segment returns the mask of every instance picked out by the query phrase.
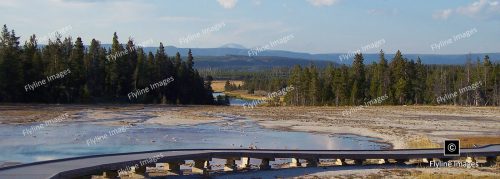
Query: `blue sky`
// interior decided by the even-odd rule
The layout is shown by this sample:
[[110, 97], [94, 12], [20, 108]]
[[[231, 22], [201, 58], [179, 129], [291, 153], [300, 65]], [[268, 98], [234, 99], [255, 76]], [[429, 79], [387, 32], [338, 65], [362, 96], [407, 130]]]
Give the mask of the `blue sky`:
[[[217, 47], [230, 43], [240, 44], [248, 48], [259, 47], [292, 34], [294, 38], [285, 43], [272, 47], [276, 50], [287, 50], [314, 53], [347, 53], [382, 39], [386, 42], [378, 48], [368, 49], [365, 53], [377, 52], [381, 48], [390, 54], [399, 49], [406, 53], [460, 54], [465, 53], [500, 52], [500, 0], [346, 0], [120, 0], [0, 0], [0, 23], [6, 24], [25, 40], [31, 33], [41, 37], [68, 27], [62, 36], [82, 37], [86, 45], [93, 37], [104, 43], [110, 43], [113, 32], [117, 32], [121, 42], [125, 43], [130, 36], [138, 43], [145, 42], [145, 46], [157, 46], [159, 42], [180, 47]], [[436, 50], [430, 46], [475, 28], [477, 32], [467, 37], [446, 45]], [[180, 43], [179, 39], [192, 36], [197, 33], [202, 34], [192, 39], [187, 43]], [[209, 28], [222, 23], [224, 26], [203, 34], [203, 29]]]

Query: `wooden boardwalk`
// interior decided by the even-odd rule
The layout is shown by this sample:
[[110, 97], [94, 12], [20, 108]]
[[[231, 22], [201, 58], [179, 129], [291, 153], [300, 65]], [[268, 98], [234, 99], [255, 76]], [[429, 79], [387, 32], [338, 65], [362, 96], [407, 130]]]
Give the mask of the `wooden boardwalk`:
[[[89, 156], [38, 162], [2, 168], [0, 170], [0, 178], [4, 179], [15, 178], [35, 179], [50, 178], [67, 178], [93, 175], [97, 174], [111, 176], [116, 176], [118, 172], [127, 169], [133, 168], [132, 172], [140, 173], [144, 173], [146, 166], [156, 166], [156, 164], [165, 164], [165, 169], [175, 173], [180, 171], [179, 165], [183, 164], [187, 160], [193, 160], [195, 163], [191, 170], [195, 173], [208, 174], [209, 166], [206, 164], [213, 158], [226, 159], [225, 171], [234, 171], [246, 167], [245, 165], [236, 166], [236, 160], [240, 160], [248, 166], [250, 158], [262, 159], [260, 166], [261, 169], [269, 169], [269, 161], [273, 161], [276, 158], [291, 158], [293, 162], [298, 163], [300, 159], [307, 160], [307, 166], [316, 166], [320, 159], [338, 159], [342, 160], [349, 159], [359, 162], [368, 159], [391, 159], [401, 162], [413, 159], [418, 159], [425, 158], [429, 160], [436, 159], [444, 160], [444, 161], [456, 158], [443, 155], [443, 149], [412, 149], [390, 150], [282, 150], [260, 149], [256, 150], [248, 149], [186, 149], [182, 150], [163, 150], [143, 152], [125, 153], [102, 155]], [[461, 153], [460, 157], [486, 157], [490, 162], [494, 162], [500, 154], [500, 145], [490, 145], [471, 149], [461, 149]]]

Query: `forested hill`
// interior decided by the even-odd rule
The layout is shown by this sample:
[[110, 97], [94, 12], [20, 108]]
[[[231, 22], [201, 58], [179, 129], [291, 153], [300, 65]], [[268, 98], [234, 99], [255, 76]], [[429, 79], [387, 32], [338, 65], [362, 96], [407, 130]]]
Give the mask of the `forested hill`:
[[[314, 54], [308, 53], [277, 50], [266, 50], [258, 54], [258, 56], [277, 57], [284, 57], [294, 59], [300, 59], [318, 61], [329, 61], [335, 63], [351, 65], [354, 58], [354, 54], [340, 53]], [[463, 54], [414, 54], [410, 53], [405, 55], [405, 58], [416, 60], [419, 56], [423, 64], [462, 64], [466, 63], [467, 56], [470, 55], [466, 52]], [[248, 49], [220, 47], [222, 48], [190, 48], [196, 52], [195, 57], [210, 57], [233, 56], [248, 56]], [[481, 59], [487, 54], [493, 61], [499, 59], [500, 59], [500, 53], [494, 52], [490, 53], [470, 53], [472, 60]], [[184, 54], [188, 53], [189, 48], [179, 48], [172, 46], [166, 46], [165, 49], [168, 54], [174, 54], [177, 52]], [[365, 60], [365, 64], [369, 64], [374, 62], [378, 62], [378, 53], [363, 53]], [[157, 47], [145, 47], [143, 51], [150, 52], [156, 52]], [[394, 58], [396, 52], [387, 52], [386, 57], [390, 59]], [[346, 60], [340, 60], [339, 57], [343, 55], [347, 55], [351, 57]], [[110, 45], [105, 44], [102, 46], [106, 47]]]
[[132, 40], [122, 45], [118, 40], [116, 32], [113, 37], [113, 45], [109, 48], [103, 48], [98, 40], [92, 40], [86, 49], [81, 38], [57, 38], [41, 48], [37, 44], [36, 36], [31, 36], [29, 41], [21, 44], [14, 31], [9, 31], [4, 24], [0, 37], [0, 102], [30, 102], [53, 103], [150, 103], [177, 104], [214, 104], [210, 80], [203, 79], [194, 67], [194, 59], [191, 51], [185, 54], [188, 57], [183, 60], [180, 53], [167, 55], [161, 42], [157, 51], [147, 53], [141, 48], [137, 48]]
[[276, 67], [292, 67], [295, 65], [300, 65], [304, 66], [308, 65], [313, 64], [320, 67], [326, 67], [329, 63], [336, 64], [328, 61], [318, 60], [309, 60], [293, 58], [281, 57], [257, 56], [253, 57], [245, 56], [228, 55], [226, 56], [204, 56], [195, 58], [197, 62], [194, 66], [199, 69], [204, 69], [208, 68], [213, 69], [215, 68], [220, 69], [236, 69], [250, 71], [275, 68]]
[[470, 106], [500, 106], [500, 63], [492, 62], [491, 58], [487, 55], [480, 59], [474, 59], [468, 58], [467, 62], [461, 65], [435, 65], [423, 64], [421, 60], [408, 60], [399, 50], [393, 58], [387, 58], [382, 51], [379, 55], [379, 62], [365, 64], [363, 54], [356, 54], [351, 65], [331, 66], [324, 68], [319, 68], [313, 65], [305, 66], [298, 65], [287, 71], [286, 75], [280, 76], [272, 76], [267, 73], [261, 73], [245, 79], [244, 84], [241, 88], [250, 91], [261, 90], [273, 92], [292, 85], [295, 89], [287, 93], [284, 99], [285, 105], [310, 106], [321, 106], [330, 105], [334, 106], [349, 105], [358, 105], [362, 108], [371, 105], [434, 105], [447, 104]]

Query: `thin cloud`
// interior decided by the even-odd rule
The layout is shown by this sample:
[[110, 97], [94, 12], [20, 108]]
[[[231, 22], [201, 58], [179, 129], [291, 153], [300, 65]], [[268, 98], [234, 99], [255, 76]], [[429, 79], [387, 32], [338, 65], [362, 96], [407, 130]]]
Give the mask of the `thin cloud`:
[[217, 1], [223, 8], [227, 9], [231, 9], [235, 7], [237, 2], [237, 0], [217, 0]]
[[499, 1], [495, 0], [479, 0], [465, 6], [458, 7], [454, 9], [447, 9], [438, 11], [432, 16], [436, 19], [439, 19], [444, 20], [448, 19], [451, 15], [456, 14], [478, 19], [500, 19], [500, 5]]
[[325, 6], [330, 6], [338, 2], [340, 0], [307, 0], [308, 2], [314, 6], [318, 7]]
[[386, 16], [397, 15], [399, 12], [400, 11], [396, 8], [392, 8], [394, 9], [371, 9], [366, 12], [370, 15], [379, 15]]
[[456, 11], [457, 13], [471, 17], [480, 18], [489, 18], [491, 17], [500, 15], [500, 8], [499, 3], [498, 1], [488, 0], [479, 0], [467, 6], [457, 8]]
[[261, 0], [254, 0], [252, 1], [255, 6], [258, 6], [262, 4]]
[[164, 16], [157, 18], [162, 21], [178, 22], [191, 21], [200, 21], [203, 19], [196, 17], [180, 16]]
[[0, 8], [3, 7], [8, 8], [19, 7], [19, 4], [17, 0], [3, 0], [0, 4]]
[[451, 9], [444, 9], [446, 10], [441, 10], [434, 13], [433, 16], [434, 19], [447, 20], [453, 12], [453, 10]]

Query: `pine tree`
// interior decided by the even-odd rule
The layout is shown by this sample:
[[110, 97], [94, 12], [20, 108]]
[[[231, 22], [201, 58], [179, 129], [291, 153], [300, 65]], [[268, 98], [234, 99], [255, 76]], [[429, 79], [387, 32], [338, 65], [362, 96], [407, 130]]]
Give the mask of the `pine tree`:
[[396, 100], [397, 104], [403, 104], [405, 103], [406, 93], [408, 85], [405, 69], [406, 63], [399, 49], [396, 53], [394, 58], [391, 63], [392, 78], [395, 83], [393, 87], [394, 91], [394, 100]]
[[[292, 70], [291, 75], [288, 81], [288, 85], [291, 86], [292, 86], [297, 89], [302, 89], [302, 85], [300, 75], [301, 77], [302, 72], [302, 68], [298, 65], [295, 65]], [[301, 105], [300, 100], [301, 95], [299, 90], [294, 90], [291, 92], [286, 94], [285, 101], [288, 103], [286, 104], [297, 105]]]
[[318, 99], [320, 92], [320, 83], [318, 77], [318, 73], [316, 68], [312, 63], [308, 69], [309, 73], [309, 87], [307, 96], [307, 100], [309, 100], [308, 104], [312, 105], [313, 106], [318, 105]]
[[192, 102], [196, 100], [195, 96], [191, 95], [196, 88], [197, 87], [194, 80], [198, 77], [196, 76], [195, 75], [194, 62], [194, 58], [192, 54], [191, 49], [189, 49], [187, 56], [187, 60], [185, 63], [185, 82], [186, 86], [184, 93], [186, 101], [185, 103], [194, 103]]
[[374, 99], [377, 98], [380, 85], [381, 81], [382, 81], [381, 79], [383, 76], [379, 70], [377, 63], [373, 62], [371, 66], [369, 67], [370, 71], [370, 75], [368, 75], [369, 79], [370, 86], [369, 89], [369, 97], [370, 99]]
[[101, 47], [100, 43], [96, 40], [92, 39], [91, 43], [88, 49], [86, 57], [86, 65], [87, 86], [89, 89], [90, 96], [94, 98], [100, 98], [104, 96], [105, 88], [106, 68], [105, 70], [106, 60], [106, 54], [105, 49]]
[[[149, 52], [147, 57], [146, 68], [145, 66], [146, 70], [145, 84], [149, 85], [150, 84], [155, 83], [158, 78], [159, 80], [159, 71], [158, 66], [156, 63], [155, 57], [153, 53], [151, 52]], [[156, 103], [160, 102], [156, 99], [161, 97], [162, 96], [153, 92], [151, 92], [146, 95], [146, 98], [148, 99], [144, 100], [150, 103]], [[171, 97], [174, 98], [175, 96]]]
[[387, 61], [385, 58], [385, 54], [382, 49], [380, 52], [379, 58], [378, 70], [377, 70], [379, 78], [381, 81], [379, 84], [378, 91], [377, 95], [378, 97], [388, 95], [391, 93], [391, 75], [390, 71], [388, 67]]
[[300, 99], [301, 102], [299, 103], [302, 105], [310, 105], [308, 97], [309, 97], [309, 93], [311, 82], [311, 80], [309, 68], [307, 68], [307, 67], [303, 69], [301, 74], [300, 75], [300, 80], [302, 84], [300, 87], [299, 91], [301, 92]]
[[231, 84], [229, 80], [228, 79], [225, 83], [224, 90], [227, 91], [232, 91]]
[[421, 60], [419, 56], [417, 59], [416, 67], [416, 74], [414, 78], [413, 77], [414, 83], [414, 100], [415, 104], [423, 104], [424, 102], [425, 81], [426, 78], [427, 80], [427, 74], [425, 68], [425, 66], [423, 65]]
[[412, 60], [408, 60], [410, 61], [404, 60], [408, 62], [405, 63], [405, 76], [404, 76], [406, 83], [407, 81], [407, 86], [405, 87], [406, 91], [404, 92], [405, 94], [404, 104], [411, 103], [415, 103], [414, 98], [415, 100], [416, 88], [416, 82], [417, 84], [416, 77], [416, 65], [414, 61]]
[[[173, 75], [172, 74], [172, 66], [169, 60], [162, 42], [158, 48], [155, 57], [156, 63], [158, 66], [157, 73], [158, 73], [156, 77], [154, 82], [160, 81], [168, 78]], [[167, 87], [159, 89], [158, 90], [162, 105], [176, 100], [173, 96], [171, 98], [169, 94], [170, 93], [178, 94], [170, 90], [173, 88], [169, 88], [167, 85]], [[178, 84], [175, 79], [174, 82], [176, 84]]]
[[336, 106], [343, 105], [348, 105], [350, 100], [348, 100], [350, 96], [349, 95], [349, 91], [348, 91], [350, 86], [349, 77], [349, 70], [347, 66], [346, 65], [342, 65], [340, 69], [336, 70], [335, 76], [334, 79], [334, 88], [333, 88], [335, 96], [335, 102]]
[[484, 99], [486, 99], [485, 104], [485, 105], [489, 105], [490, 104], [495, 102], [493, 100], [492, 102], [494, 95], [494, 86], [495, 82], [493, 76], [494, 78], [494, 67], [490, 60], [489, 56], [487, 55], [486, 54], [483, 60], [483, 81], [482, 79], [484, 86], [481, 87], [484, 89]]
[[135, 64], [137, 64], [137, 54], [136, 47], [134, 43], [131, 39], [129, 39], [126, 45], [126, 49], [122, 51], [125, 55], [124, 54], [121, 58], [117, 59], [118, 75], [118, 80], [119, 80], [117, 92], [118, 92], [119, 96], [127, 96], [127, 94], [134, 90], [133, 87], [134, 82], [133, 80], [133, 76], [135, 68]]
[[[481, 82], [479, 81], [483, 80], [482, 78], [483, 70], [481, 67], [481, 62], [479, 58], [477, 58], [476, 63], [476, 69], [474, 75], [474, 81], [477, 82]], [[477, 106], [481, 105], [481, 104], [483, 101], [481, 88], [478, 88], [474, 90], [474, 105]], [[484, 83], [483, 81], [482, 83]]]
[[325, 69], [322, 75], [322, 79], [320, 81], [321, 90], [320, 99], [321, 104], [326, 105], [324, 104], [329, 105], [333, 104], [334, 95], [333, 90], [333, 84], [335, 73], [335, 69], [334, 67], [330, 62]]
[[[39, 50], [37, 47], [37, 42], [36, 37], [37, 36], [33, 35], [29, 38], [29, 41], [26, 41], [23, 48], [22, 59], [22, 63], [23, 69], [22, 67], [24, 82], [26, 83], [30, 83], [43, 79], [43, 77], [41, 73], [42, 72], [41, 55]], [[31, 100], [36, 101], [40, 101], [39, 93], [25, 93], [25, 97], [24, 101], [29, 101]]]
[[497, 106], [499, 106], [500, 104], [500, 63], [496, 63], [494, 73], [493, 71], [494, 87], [494, 92], [495, 96], [493, 101], [495, 101], [494, 105]]
[[194, 68], [194, 57], [193, 57], [191, 49], [190, 48], [188, 52], [187, 63], [186, 61], [188, 69], [193, 70]]
[[353, 84], [351, 90], [351, 102], [353, 105], [357, 105], [362, 104], [365, 99], [365, 72], [365, 68], [363, 63], [364, 59], [361, 53], [355, 55], [354, 61], [352, 67], [352, 74]]
[[4, 25], [2, 31], [0, 39], [0, 89], [4, 89], [0, 91], [0, 100], [7, 102], [12, 102], [21, 101], [23, 97], [24, 87], [24, 81], [22, 69], [22, 65], [20, 57], [21, 53], [21, 50], [19, 46], [19, 37], [15, 36], [15, 32], [13, 29], [10, 33], [7, 27], [8, 26]]
[[147, 62], [146, 55], [142, 47], [139, 47], [137, 50], [137, 63], [135, 68], [133, 77], [134, 81], [134, 83], [133, 88], [137, 90], [146, 88], [149, 85], [146, 80], [147, 78]]
[[70, 81], [68, 85], [70, 88], [68, 89], [70, 94], [68, 102], [72, 102], [74, 101], [78, 102], [87, 101], [90, 99], [78, 99], [78, 97], [82, 97], [86, 80], [86, 76], [84, 66], [84, 46], [82, 41], [80, 37], [79, 36], [75, 42], [75, 43], [71, 52], [69, 66], [70, 71], [69, 75]]
[[111, 49], [108, 55], [107, 54], [106, 73], [105, 85], [106, 87], [106, 96], [110, 96], [116, 99], [119, 95], [118, 91], [119, 87], [119, 81], [118, 83], [119, 75], [117, 61], [122, 58], [120, 54], [124, 53], [123, 52], [123, 48], [121, 44], [119, 43], [117, 33], [116, 35], [116, 31], [113, 36], [112, 45]]
[[[466, 62], [465, 66], [466, 70], [466, 85], [469, 85], [471, 83], [472, 77], [472, 64], [471, 59], [472, 61], [472, 55], [469, 53], [466, 57]], [[469, 105], [468, 106], [472, 105], [472, 93], [471, 91], [467, 91], [465, 95], [466, 95], [466, 100], [465, 105]]]

